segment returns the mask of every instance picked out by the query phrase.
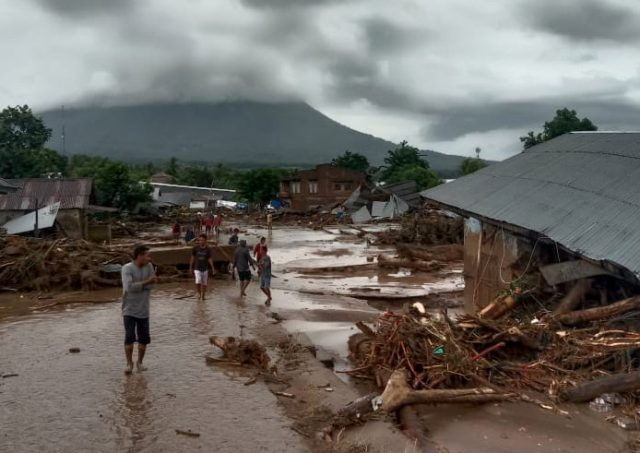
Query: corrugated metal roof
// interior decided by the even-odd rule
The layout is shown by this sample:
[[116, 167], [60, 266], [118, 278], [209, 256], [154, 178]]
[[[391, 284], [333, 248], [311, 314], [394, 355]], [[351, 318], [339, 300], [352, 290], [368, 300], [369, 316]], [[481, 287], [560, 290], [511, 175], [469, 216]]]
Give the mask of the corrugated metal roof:
[[389, 194], [394, 194], [409, 204], [410, 207], [415, 208], [421, 204], [421, 196], [417, 189], [417, 183], [412, 180], [392, 184], [388, 184], [375, 188]]
[[60, 209], [85, 209], [89, 204], [93, 188], [92, 179], [86, 178], [53, 179], [39, 178], [33, 179], [22, 179], [8, 180], [11, 184], [19, 188], [16, 192], [0, 197], [0, 210], [4, 211], [11, 210], [25, 211], [35, 209], [36, 199], [40, 208], [59, 201], [61, 204]]
[[18, 189], [17, 188], [6, 180], [0, 178], [0, 194], [4, 194], [13, 192]]
[[594, 133], [570, 133], [536, 146], [502, 162], [491, 165], [472, 174], [423, 192], [423, 197], [466, 212], [541, 233], [565, 247], [594, 260], [613, 262], [628, 269], [640, 278], [640, 133]]

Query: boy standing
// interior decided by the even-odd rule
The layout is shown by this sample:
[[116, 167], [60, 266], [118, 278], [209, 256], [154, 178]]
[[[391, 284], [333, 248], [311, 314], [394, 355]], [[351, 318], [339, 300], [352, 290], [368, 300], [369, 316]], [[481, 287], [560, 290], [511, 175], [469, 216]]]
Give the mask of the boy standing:
[[209, 270], [209, 265], [213, 271], [214, 268], [211, 249], [207, 244], [207, 238], [206, 234], [201, 234], [198, 240], [198, 244], [193, 248], [192, 255], [190, 262], [190, 273], [193, 272], [195, 277], [196, 291], [199, 300], [205, 300]]
[[138, 350], [137, 371], [143, 371], [147, 370], [143, 365], [143, 360], [146, 350], [146, 346], [150, 343], [149, 322], [149, 302], [151, 285], [158, 281], [151, 260], [148, 246], [137, 246], [133, 253], [133, 261], [123, 266], [121, 273], [123, 290], [122, 307], [123, 320], [125, 331], [124, 347], [127, 365], [124, 374], [131, 374], [133, 370], [133, 355], [134, 343], [138, 341]]

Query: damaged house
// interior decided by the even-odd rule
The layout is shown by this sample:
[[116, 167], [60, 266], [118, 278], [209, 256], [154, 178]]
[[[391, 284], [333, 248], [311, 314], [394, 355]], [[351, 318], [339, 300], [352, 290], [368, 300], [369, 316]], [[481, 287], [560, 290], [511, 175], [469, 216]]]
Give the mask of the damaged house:
[[[602, 304], [627, 296], [625, 288], [639, 283], [640, 271], [640, 133], [575, 132], [563, 135], [450, 183], [422, 192], [422, 196], [439, 207], [463, 216], [465, 220], [465, 255], [464, 259], [465, 307], [472, 312], [484, 307], [502, 292], [517, 285], [525, 287], [524, 276], [537, 269], [548, 286], [565, 285], [563, 293], [569, 297], [580, 298], [580, 291], [600, 291]], [[616, 282], [611, 285], [598, 287], [598, 279]]]
[[46, 207], [57, 206], [57, 214], [53, 217], [57, 229], [64, 235], [71, 238], [88, 238], [88, 213], [103, 209], [92, 205], [95, 200], [95, 189], [92, 179], [86, 178], [67, 178], [59, 179], [37, 178], [8, 180], [8, 184], [16, 188], [11, 192], [0, 196], [0, 225]]
[[339, 167], [329, 164], [321, 164], [310, 170], [299, 171], [292, 175], [281, 178], [279, 198], [288, 203], [293, 210], [300, 211], [305, 211], [312, 207], [341, 203], [345, 201], [353, 192], [357, 188], [366, 182], [366, 175], [363, 173]]

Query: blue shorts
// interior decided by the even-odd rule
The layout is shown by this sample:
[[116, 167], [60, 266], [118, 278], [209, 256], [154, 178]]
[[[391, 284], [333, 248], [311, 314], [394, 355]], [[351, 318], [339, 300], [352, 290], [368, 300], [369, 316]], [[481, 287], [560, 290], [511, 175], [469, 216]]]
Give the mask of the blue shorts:
[[271, 280], [271, 276], [261, 275], [260, 280], [260, 288], [262, 289], [266, 289], [270, 288]]

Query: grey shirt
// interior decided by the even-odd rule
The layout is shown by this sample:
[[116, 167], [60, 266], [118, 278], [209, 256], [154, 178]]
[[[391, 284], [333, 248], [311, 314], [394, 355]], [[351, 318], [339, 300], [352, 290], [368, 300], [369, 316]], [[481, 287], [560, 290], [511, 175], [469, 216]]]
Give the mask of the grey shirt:
[[150, 263], [140, 269], [135, 263], [131, 262], [123, 266], [121, 270], [123, 291], [122, 306], [122, 312], [123, 316], [130, 316], [138, 318], [149, 318], [149, 302], [151, 285], [146, 285], [142, 283], [155, 273], [152, 263]]
[[265, 277], [271, 277], [271, 273], [272, 263], [270, 255], [266, 255], [261, 258], [260, 265], [261, 271], [261, 275]]
[[255, 260], [251, 259], [249, 248], [240, 246], [235, 250], [234, 256], [233, 267], [237, 269], [239, 273], [240, 272], [245, 272], [250, 271], [250, 264], [255, 264]]

